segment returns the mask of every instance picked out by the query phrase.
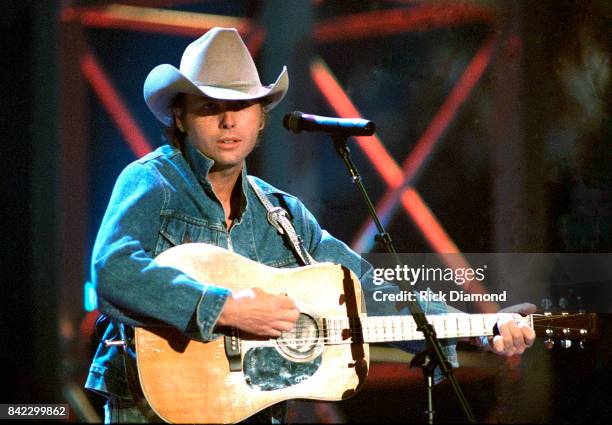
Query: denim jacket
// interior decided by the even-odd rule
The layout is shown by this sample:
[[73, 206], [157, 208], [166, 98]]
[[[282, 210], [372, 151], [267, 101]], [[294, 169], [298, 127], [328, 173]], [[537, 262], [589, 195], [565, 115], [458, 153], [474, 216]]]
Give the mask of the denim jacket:
[[[290, 247], [286, 245], [276, 229], [268, 223], [265, 209], [248, 183], [245, 166], [242, 173], [242, 197], [239, 215], [230, 230], [226, 230], [224, 210], [206, 177], [214, 162], [186, 142], [184, 152], [166, 145], [127, 166], [118, 178], [96, 240], [92, 255], [92, 278], [96, 288], [100, 313], [131, 326], [170, 324], [193, 340], [208, 341], [217, 337], [213, 329], [231, 291], [208, 282], [198, 282], [178, 269], [157, 265], [153, 257], [174, 246], [190, 242], [202, 242], [223, 247], [263, 264], [274, 267], [297, 267], [298, 263]], [[317, 261], [327, 261], [345, 265], [360, 277], [369, 314], [399, 314], [388, 303], [372, 302], [371, 267], [346, 245], [321, 228], [314, 217], [297, 198], [257, 179], [257, 183], [274, 206], [282, 206], [289, 214], [296, 231], [304, 239], [304, 246]], [[127, 400], [131, 398], [126, 381], [121, 349], [115, 346], [107, 347], [101, 343], [94, 357], [85, 386], [100, 393]], [[447, 311], [444, 303], [422, 302], [423, 310], [430, 315]], [[452, 340], [444, 348], [452, 364], [458, 365]], [[111, 321], [102, 340], [117, 338], [117, 330]], [[413, 352], [422, 349], [422, 344], [412, 343], [403, 347]], [[397, 290], [390, 285], [374, 288], [390, 292]]]

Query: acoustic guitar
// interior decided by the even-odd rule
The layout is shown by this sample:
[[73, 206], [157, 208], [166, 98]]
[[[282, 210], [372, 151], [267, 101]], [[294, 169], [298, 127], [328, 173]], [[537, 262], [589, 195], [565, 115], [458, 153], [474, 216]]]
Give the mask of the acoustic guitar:
[[[201, 342], [189, 339], [172, 327], [135, 328], [135, 341], [139, 379], [146, 399], [159, 417], [167, 422], [188, 423], [234, 423], [245, 419], [265, 408], [281, 401], [292, 399], [343, 400], [352, 396], [365, 384], [369, 366], [369, 343], [423, 339], [411, 316], [366, 316], [359, 280], [349, 269], [339, 265], [325, 263], [290, 269], [279, 269], [266, 266], [219, 247], [197, 242], [173, 247], [155, 258], [158, 264], [179, 269], [201, 282], [210, 282], [236, 291], [257, 287], [274, 294], [286, 294], [294, 300], [301, 313], [294, 329], [276, 338], [260, 338], [243, 336], [235, 329], [224, 329], [222, 334], [213, 341]], [[592, 314], [564, 315], [531, 315], [518, 319], [536, 330], [536, 334], [548, 337], [557, 336], [566, 339], [587, 339], [595, 333], [597, 317]], [[439, 338], [450, 338], [492, 335], [495, 323], [505, 314], [447, 314], [427, 316], [427, 320], [433, 325]]]

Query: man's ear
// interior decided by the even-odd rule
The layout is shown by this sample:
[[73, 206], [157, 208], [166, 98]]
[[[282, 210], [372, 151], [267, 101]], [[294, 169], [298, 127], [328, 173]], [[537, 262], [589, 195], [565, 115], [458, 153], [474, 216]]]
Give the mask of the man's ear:
[[267, 121], [267, 114], [262, 104], [261, 109], [261, 122], [259, 127], [259, 131], [261, 131], [265, 128]]
[[172, 108], [174, 119], [174, 121], [176, 126], [181, 132], [185, 132], [185, 127], [182, 118], [181, 119], [182, 113], [182, 109], [178, 107], [174, 107]]

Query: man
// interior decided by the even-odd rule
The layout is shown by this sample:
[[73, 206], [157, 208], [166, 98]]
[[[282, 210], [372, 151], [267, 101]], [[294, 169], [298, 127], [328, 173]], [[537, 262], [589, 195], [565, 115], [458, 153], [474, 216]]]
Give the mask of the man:
[[[167, 64], [152, 69], [144, 84], [144, 96], [149, 109], [167, 128], [171, 146], [164, 146], [129, 165], [119, 176], [98, 234], [92, 257], [92, 277], [96, 285], [100, 311], [113, 320], [105, 332], [104, 340], [119, 339], [118, 327], [120, 323], [132, 326], [168, 324], [194, 340], [209, 341], [219, 336], [215, 333], [217, 326], [230, 326], [255, 335], [274, 337], [293, 328], [299, 314], [294, 301], [286, 296], [272, 294], [256, 288], [235, 293], [212, 282], [199, 282], [179, 270], [158, 265], [153, 259], [167, 248], [189, 242], [203, 242], [220, 246], [269, 266], [292, 267], [300, 265], [300, 249], [306, 258], [343, 264], [358, 275], [367, 289], [368, 270], [363, 271], [361, 258], [341, 242], [322, 230], [313, 216], [298, 199], [258, 179], [248, 180], [244, 162], [255, 146], [265, 123], [265, 113], [281, 101], [289, 86], [285, 67], [274, 84], [262, 87], [252, 58], [235, 29], [213, 28], [185, 49], [179, 69]], [[139, 403], [137, 383], [128, 381], [130, 357], [123, 358], [120, 346], [101, 343], [92, 364], [86, 387], [107, 396], [106, 422], [143, 421], [147, 419], [135, 404]], [[285, 208], [302, 243], [295, 247], [285, 243], [276, 228], [268, 222], [266, 208], [256, 194], [256, 187], [273, 206]], [[502, 338], [497, 338], [492, 350], [504, 354], [520, 353], [534, 340], [531, 331], [510, 323], [500, 326]], [[443, 303], [422, 303], [425, 313], [446, 312]], [[283, 408], [264, 413], [264, 420], [283, 420]], [[454, 346], [446, 340], [445, 352], [456, 366]], [[388, 312], [395, 313], [390, 305], [386, 305]]]

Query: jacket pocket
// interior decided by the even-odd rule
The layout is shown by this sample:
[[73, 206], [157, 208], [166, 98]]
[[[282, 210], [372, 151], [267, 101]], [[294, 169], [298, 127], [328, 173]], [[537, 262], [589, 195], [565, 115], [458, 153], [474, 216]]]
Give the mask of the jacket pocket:
[[278, 268], [290, 268], [299, 267], [300, 265], [294, 255], [290, 253], [290, 255], [283, 258], [277, 259], [264, 260], [263, 263], [268, 266]]
[[219, 235], [223, 230], [219, 225], [211, 224], [204, 220], [182, 214], [174, 213], [170, 213], [162, 216], [162, 222], [155, 251], [156, 255], [174, 246], [189, 243], [206, 243], [214, 245], [218, 245]]

